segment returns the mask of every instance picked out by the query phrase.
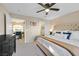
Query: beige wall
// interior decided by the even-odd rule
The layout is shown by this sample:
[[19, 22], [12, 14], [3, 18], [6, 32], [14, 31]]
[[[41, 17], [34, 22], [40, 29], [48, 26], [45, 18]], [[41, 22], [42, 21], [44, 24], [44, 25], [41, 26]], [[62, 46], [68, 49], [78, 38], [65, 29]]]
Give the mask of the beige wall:
[[53, 23], [51, 24], [55, 23], [59, 23], [57, 24], [62, 23], [79, 23], [79, 19], [78, 21], [79, 17], [79, 11], [75, 11], [77, 12], [70, 13], [57, 18], [53, 19], [52, 20]]
[[0, 35], [4, 34], [4, 17], [2, 12], [2, 8], [0, 6]]
[[79, 31], [79, 11], [77, 11], [72, 13], [71, 13], [60, 17], [55, 19], [50, 22], [51, 25], [54, 25], [54, 30], [75, 30]]
[[[43, 23], [43, 21], [41, 19], [32, 17], [26, 17], [25, 26], [25, 41], [26, 43], [31, 42], [33, 42], [36, 36], [41, 35], [41, 27]], [[36, 22], [36, 25], [34, 26], [29, 22]]]
[[49, 31], [50, 31], [52, 24], [51, 26], [50, 21], [45, 21], [45, 25], [44, 23], [45, 27], [45, 35], [49, 35]]
[[11, 22], [11, 18], [9, 14], [6, 10], [1, 4], [0, 6], [0, 35], [4, 34], [4, 13], [6, 16], [6, 33], [8, 34], [12, 34], [12, 29]]

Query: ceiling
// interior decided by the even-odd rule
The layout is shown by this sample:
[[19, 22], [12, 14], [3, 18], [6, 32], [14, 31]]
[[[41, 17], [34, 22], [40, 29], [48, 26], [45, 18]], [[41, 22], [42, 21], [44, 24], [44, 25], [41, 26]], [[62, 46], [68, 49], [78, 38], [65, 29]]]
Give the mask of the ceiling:
[[47, 20], [53, 20], [54, 18], [59, 17], [66, 14], [76, 11], [78, 11], [79, 9], [79, 3], [58, 3], [51, 7], [54, 8], [52, 7], [58, 8], [61, 10], [56, 12], [57, 11], [49, 11], [49, 14], [47, 15], [44, 14], [47, 12], [44, 11], [39, 13], [35, 13], [38, 11], [44, 8], [42, 7], [36, 3], [5, 3], [3, 4], [2, 4], [7, 10], [9, 13], [20, 15], [29, 16], [41, 18]]

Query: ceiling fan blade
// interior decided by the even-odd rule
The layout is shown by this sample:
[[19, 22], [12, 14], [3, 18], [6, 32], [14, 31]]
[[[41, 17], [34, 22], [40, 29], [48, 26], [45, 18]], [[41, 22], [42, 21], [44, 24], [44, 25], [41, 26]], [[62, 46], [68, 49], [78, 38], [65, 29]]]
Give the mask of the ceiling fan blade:
[[46, 15], [48, 15], [48, 12], [46, 12]]
[[61, 9], [55, 8], [50, 8], [50, 10], [59, 11]]
[[40, 5], [45, 8], [45, 7], [46, 6], [41, 3], [37, 3]]
[[42, 9], [42, 10], [35, 12], [38, 13], [44, 11], [46, 9]]
[[57, 3], [51, 3], [50, 6], [51, 7]]

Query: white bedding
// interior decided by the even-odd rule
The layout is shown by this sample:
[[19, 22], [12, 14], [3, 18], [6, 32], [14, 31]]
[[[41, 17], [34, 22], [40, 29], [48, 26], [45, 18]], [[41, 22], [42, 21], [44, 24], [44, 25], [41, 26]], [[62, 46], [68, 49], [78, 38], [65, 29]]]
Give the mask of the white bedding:
[[58, 56], [71, 56], [71, 54], [65, 49], [55, 44], [48, 41], [44, 39], [39, 37], [37, 40], [37, 41], [46, 47], [53, 55]]
[[49, 36], [51, 35], [47, 36], [47, 37], [52, 38], [56, 40], [61, 41], [66, 43], [71, 44], [75, 46], [78, 46], [79, 48], [79, 40], [77, 39], [70, 39], [70, 40], [63, 38], [55, 36]]

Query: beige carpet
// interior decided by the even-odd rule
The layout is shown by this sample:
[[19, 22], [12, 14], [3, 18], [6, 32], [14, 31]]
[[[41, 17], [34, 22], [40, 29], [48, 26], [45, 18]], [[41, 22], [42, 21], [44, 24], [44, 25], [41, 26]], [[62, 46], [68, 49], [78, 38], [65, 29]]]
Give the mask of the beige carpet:
[[44, 54], [42, 52], [35, 44], [29, 43], [23, 44], [25, 43], [20, 43], [18, 40], [16, 43], [16, 53], [13, 53], [13, 56], [44, 56]]

